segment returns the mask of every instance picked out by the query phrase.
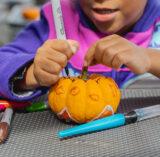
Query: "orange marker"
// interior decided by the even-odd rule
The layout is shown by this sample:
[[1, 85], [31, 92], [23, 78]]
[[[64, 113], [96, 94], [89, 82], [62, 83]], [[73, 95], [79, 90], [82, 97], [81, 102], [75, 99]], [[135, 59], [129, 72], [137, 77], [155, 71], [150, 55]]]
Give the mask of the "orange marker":
[[10, 125], [13, 113], [13, 111], [12, 107], [8, 106], [10, 107], [6, 108], [3, 114], [0, 124], [0, 143], [4, 141], [6, 138], [7, 137]]

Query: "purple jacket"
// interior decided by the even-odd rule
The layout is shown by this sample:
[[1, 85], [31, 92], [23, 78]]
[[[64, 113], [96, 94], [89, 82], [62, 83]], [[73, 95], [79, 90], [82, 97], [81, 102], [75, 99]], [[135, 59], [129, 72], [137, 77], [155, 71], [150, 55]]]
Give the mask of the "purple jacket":
[[[13, 94], [10, 89], [10, 80], [16, 73], [20, 68], [25, 66], [26, 64], [34, 59], [37, 49], [48, 39], [56, 38], [55, 34], [53, 17], [51, 13], [51, 5], [52, 4], [48, 3], [42, 7], [41, 14], [41, 20], [33, 22], [27, 26], [26, 26], [24, 30], [19, 33], [12, 43], [0, 48], [0, 59], [1, 63], [0, 74], [0, 96], [10, 99], [21, 101], [25, 101], [31, 99], [44, 93], [49, 89], [47, 88], [39, 88], [30, 95], [25, 97], [20, 97]], [[137, 22], [132, 31], [125, 35], [124, 37], [136, 44], [145, 47], [151, 46], [152, 48], [151, 42], [153, 31], [154, 33], [155, 22], [158, 21], [160, 14], [160, 4], [159, 0], [148, 0], [148, 2], [144, 13], [140, 20]], [[127, 80], [137, 76], [128, 70], [130, 69], [121, 69], [117, 72], [113, 70], [100, 65], [96, 66], [98, 67], [93, 67], [89, 69], [89, 74], [96, 72], [108, 76], [112, 77], [117, 83], [121, 87]], [[73, 10], [76, 16], [75, 18], [80, 25], [82, 30], [86, 30], [97, 39], [105, 36], [107, 36], [97, 31], [93, 24], [88, 20], [79, 6], [77, 2], [76, 9]], [[76, 64], [76, 60], [80, 55], [84, 55], [81, 59], [82, 61], [84, 56], [85, 55], [78, 52], [76, 56], [70, 60], [68, 68], [69, 68], [69, 72], [71, 76], [76, 76], [80, 73], [81, 67], [81, 62], [78, 64]], [[65, 14], [69, 13], [71, 8], [69, 8], [69, 0], [63, 0], [62, 6], [62, 10], [64, 17], [64, 22], [67, 35], [67, 38], [74, 39], [71, 34], [72, 32], [66, 22], [66, 18]], [[86, 50], [93, 42], [93, 41], [90, 42], [90, 36], [88, 36], [87, 39], [90, 43], [89, 44], [84, 46], [80, 42], [80, 46]], [[84, 32], [79, 32], [78, 36], [82, 36]], [[81, 38], [76, 37], [78, 41]], [[79, 25], [75, 28], [78, 29]]]

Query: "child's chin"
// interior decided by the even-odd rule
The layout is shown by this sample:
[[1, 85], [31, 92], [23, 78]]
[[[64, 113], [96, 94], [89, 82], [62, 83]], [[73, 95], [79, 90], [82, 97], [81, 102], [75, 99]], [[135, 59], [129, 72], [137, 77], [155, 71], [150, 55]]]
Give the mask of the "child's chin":
[[115, 34], [116, 32], [117, 31], [110, 30], [103, 28], [105, 29], [101, 28], [98, 28], [98, 30], [102, 33], [107, 34], [105, 35]]
[[117, 27], [117, 29], [112, 27], [106, 27], [108, 26], [104, 27], [97, 27], [97, 28], [100, 32], [108, 35], [113, 34], [118, 34], [119, 30], [120, 31]]
[[101, 23], [103, 24], [99, 23], [97, 24], [95, 24], [97, 29], [102, 33], [107, 34], [115, 34], [115, 33], [119, 31], [117, 29], [112, 27], [112, 24], [107, 24]]

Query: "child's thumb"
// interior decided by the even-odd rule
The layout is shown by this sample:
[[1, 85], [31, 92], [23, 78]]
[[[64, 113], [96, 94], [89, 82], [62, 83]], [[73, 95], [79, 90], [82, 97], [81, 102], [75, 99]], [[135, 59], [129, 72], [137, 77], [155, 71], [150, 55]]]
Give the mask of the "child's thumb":
[[73, 40], [67, 40], [71, 47], [73, 55], [76, 54], [76, 53], [79, 48], [79, 43], [77, 41]]

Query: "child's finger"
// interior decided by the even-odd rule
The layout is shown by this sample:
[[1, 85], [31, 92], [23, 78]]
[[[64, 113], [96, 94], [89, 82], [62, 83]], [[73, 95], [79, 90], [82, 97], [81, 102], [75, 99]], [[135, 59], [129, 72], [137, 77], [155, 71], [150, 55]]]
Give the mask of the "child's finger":
[[115, 34], [115, 36], [111, 36], [107, 37], [102, 40], [99, 40], [96, 45], [95, 50], [95, 58], [99, 63], [104, 64], [110, 66], [111, 64], [111, 62], [115, 54], [121, 52], [124, 48], [121, 43], [119, 39], [119, 36], [118, 38]]
[[[88, 50], [85, 56], [83, 66], [89, 66], [93, 63], [92, 62], [96, 61], [94, 59], [95, 50], [96, 44], [95, 42], [94, 44], [92, 44], [90, 48]], [[94, 62], [94, 64], [95, 64], [95, 63]]]
[[50, 60], [48, 60], [46, 59], [45, 65], [41, 66], [41, 69], [51, 74], [55, 74], [59, 75], [62, 70], [62, 69], [61, 65], [57, 63]]
[[40, 86], [50, 87], [51, 86], [57, 82], [59, 78], [59, 75], [55, 75], [47, 72], [41, 69], [37, 72], [39, 73], [35, 73], [35, 77]]
[[[113, 47], [119, 43], [119, 38], [121, 38], [117, 35], [111, 35], [105, 38], [103, 38], [97, 41], [89, 48], [85, 57], [84, 63], [86, 66], [93, 65], [97, 64], [97, 62], [100, 63], [104, 64], [103, 63], [104, 59], [103, 57], [105, 52], [107, 51], [108, 47]], [[111, 54], [107, 56], [110, 57], [110, 58], [114, 56]], [[109, 50], [108, 53], [110, 52]]]
[[79, 48], [79, 43], [73, 40], [68, 40], [66, 41], [70, 44], [72, 51], [73, 56], [75, 53], [76, 55], [76, 53]]
[[[68, 59], [73, 55], [73, 49], [74, 49], [74, 54], [78, 49], [78, 47], [74, 46], [73, 47], [75, 48], [70, 48], [72, 47], [71, 46], [67, 40], [59, 40], [55, 39], [57, 40], [49, 40], [44, 43], [44, 47], [50, 48], [49, 47], [53, 49], [54, 50], [58, 51], [66, 55]], [[74, 45], [76, 45], [75, 42]], [[77, 44], [78, 46], [78, 43]]]
[[56, 62], [62, 66], [60, 67], [64, 68], [66, 65], [69, 59], [68, 59], [66, 55], [57, 51], [50, 48], [46, 49], [45, 53], [45, 57], [43, 57], [43, 59], [46, 58], [53, 62]]
[[125, 52], [121, 52], [121, 53], [116, 54], [113, 59], [112, 64], [112, 69], [113, 67], [116, 71], [117, 70], [123, 66], [121, 65], [123, 65], [127, 62], [127, 58], [125, 57], [127, 57]]

